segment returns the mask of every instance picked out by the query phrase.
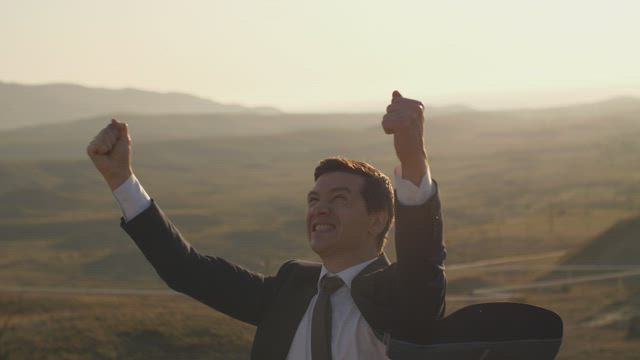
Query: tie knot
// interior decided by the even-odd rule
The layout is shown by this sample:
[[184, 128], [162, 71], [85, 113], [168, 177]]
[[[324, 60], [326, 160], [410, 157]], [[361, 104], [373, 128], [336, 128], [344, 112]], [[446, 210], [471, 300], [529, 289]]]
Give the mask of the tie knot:
[[336, 276], [324, 276], [321, 281], [320, 288], [321, 286], [321, 291], [329, 294], [329, 295], [333, 293], [337, 290], [342, 286], [345, 285], [343, 281], [340, 277]]

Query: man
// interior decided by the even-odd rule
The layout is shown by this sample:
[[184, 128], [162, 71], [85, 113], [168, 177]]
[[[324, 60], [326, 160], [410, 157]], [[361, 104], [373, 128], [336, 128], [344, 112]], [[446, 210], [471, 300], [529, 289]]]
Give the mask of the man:
[[[423, 137], [423, 104], [394, 91], [382, 123], [385, 133], [394, 135], [394, 147], [401, 166], [396, 169], [396, 196], [385, 174], [365, 163], [341, 158], [324, 159], [315, 170], [315, 185], [308, 195], [307, 230], [310, 247], [321, 257], [322, 264], [291, 260], [282, 265], [275, 276], [265, 276], [242, 268], [219, 258], [200, 254], [188, 243], [136, 180], [131, 167], [131, 141], [126, 124], [114, 120], [96, 136], [87, 148], [88, 154], [109, 185], [123, 212], [121, 226], [130, 235], [161, 277], [172, 289], [186, 294], [232, 317], [257, 326], [252, 351], [252, 359], [386, 359], [385, 343], [390, 337], [410, 341], [418, 341], [427, 337], [434, 320], [443, 316], [446, 281], [443, 273], [445, 253], [442, 236], [442, 221], [437, 186], [431, 179]], [[391, 265], [382, 250], [386, 236], [395, 214], [397, 262]]]

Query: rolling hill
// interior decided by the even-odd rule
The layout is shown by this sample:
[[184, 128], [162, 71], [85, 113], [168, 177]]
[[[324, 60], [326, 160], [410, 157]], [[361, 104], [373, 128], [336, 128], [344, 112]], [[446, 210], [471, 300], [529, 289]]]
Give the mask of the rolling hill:
[[152, 114], [177, 113], [189, 114], [200, 113], [235, 113], [280, 114], [279, 110], [269, 107], [261, 107], [253, 108], [237, 105], [219, 103], [203, 98], [181, 93], [161, 93], [128, 88], [120, 89], [93, 88], [71, 84], [25, 85], [0, 82], [0, 129], [5, 129], [33, 125], [52, 123], [92, 117], [104, 114], [115, 113], [129, 113]]
[[635, 216], [630, 218], [619, 221], [568, 255], [561, 263], [565, 265], [640, 265], [640, 216]]
[[[605, 102], [539, 110], [430, 112], [425, 130], [433, 176], [438, 182], [443, 204], [448, 265], [497, 257], [573, 249], [565, 262], [637, 264], [640, 197], [640, 102], [635, 99], [614, 99]], [[248, 114], [122, 114], [122, 118], [131, 125], [134, 168], [143, 185], [186, 237], [202, 253], [219, 256], [262, 273], [272, 273], [288, 258], [316, 259], [308, 247], [304, 231], [305, 194], [312, 185], [312, 168], [320, 159], [338, 154], [365, 160], [390, 174], [396, 162], [391, 138], [379, 129], [379, 114], [282, 114], [275, 116]], [[83, 152], [88, 141], [109, 119], [97, 115], [90, 118], [0, 132], [0, 285], [5, 286], [60, 287], [64, 289], [167, 289], [134, 244], [118, 226], [120, 213], [107, 187]], [[8, 324], [0, 334], [0, 358], [149, 358], [247, 358], [254, 329], [180, 295], [102, 295], [0, 291], [0, 322]], [[632, 359], [637, 352], [637, 340], [625, 340], [628, 321], [605, 322], [606, 326], [595, 328], [586, 325], [626, 317], [626, 309], [636, 306], [639, 297], [631, 282], [624, 282], [625, 288], [607, 283], [579, 285], [561, 293], [529, 292], [522, 301], [547, 307], [561, 314], [568, 328], [562, 359]], [[513, 281], [530, 281], [521, 275], [492, 272], [469, 280], [450, 270], [451, 293]], [[463, 304], [449, 300], [449, 312]], [[386, 250], [393, 260], [393, 240]]]
[[[640, 169], [629, 165], [640, 163], [640, 112], [610, 111], [596, 117], [590, 109], [571, 108], [563, 109], [464, 113], [428, 117], [426, 134], [433, 174], [440, 185], [445, 215], [445, 227], [451, 263], [533, 252], [553, 251], [579, 245], [640, 208]], [[281, 125], [276, 132], [239, 135], [230, 130], [216, 132], [216, 122], [205, 116], [190, 118], [201, 127], [193, 132], [162, 126], [153, 134], [154, 125], [173, 121], [164, 115], [131, 117], [134, 169], [145, 187], [199, 249], [221, 255], [254, 269], [269, 272], [288, 257], [314, 258], [304, 239], [304, 195], [312, 183], [311, 169], [320, 159], [339, 154], [368, 161], [390, 174], [396, 162], [391, 138], [380, 131], [379, 120], [371, 115], [287, 115], [259, 119], [234, 114], [238, 126], [259, 122]], [[158, 286], [154, 273], [138, 270], [143, 260], [117, 224], [120, 215], [108, 190], [83, 150], [102, 119], [78, 121], [76, 127], [45, 126], [3, 132], [0, 161], [1, 267], [0, 281], [8, 283], [35, 283], [64, 284], [69, 281], [130, 286], [132, 282]], [[295, 122], [328, 128], [294, 127]], [[51, 142], [38, 142], [39, 135], [49, 135]], [[347, 124], [340, 129], [328, 127], [340, 123]], [[127, 279], [122, 274], [137, 274]]]

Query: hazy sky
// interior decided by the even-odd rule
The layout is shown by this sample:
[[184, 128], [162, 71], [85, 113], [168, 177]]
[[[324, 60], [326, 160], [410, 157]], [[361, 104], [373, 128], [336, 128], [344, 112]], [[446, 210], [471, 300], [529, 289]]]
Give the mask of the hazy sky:
[[640, 1], [539, 0], [403, 1], [210, 0], [196, 1], [130, 0], [125, 1], [57, 0], [0, 0], [0, 81], [27, 83], [68, 82], [108, 88], [134, 87], [148, 90], [188, 92], [218, 101], [257, 105], [273, 105], [289, 111], [354, 110], [385, 106], [393, 89], [400, 89], [404, 94], [437, 105], [455, 102], [464, 102], [478, 107], [525, 106], [586, 100], [620, 94], [640, 95]]

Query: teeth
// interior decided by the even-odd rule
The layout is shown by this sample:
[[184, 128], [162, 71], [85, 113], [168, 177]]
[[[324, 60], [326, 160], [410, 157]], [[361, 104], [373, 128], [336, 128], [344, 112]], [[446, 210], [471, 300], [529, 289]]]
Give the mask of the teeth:
[[326, 231], [334, 229], [334, 227], [333, 225], [325, 224], [318, 224], [314, 226], [314, 231]]

